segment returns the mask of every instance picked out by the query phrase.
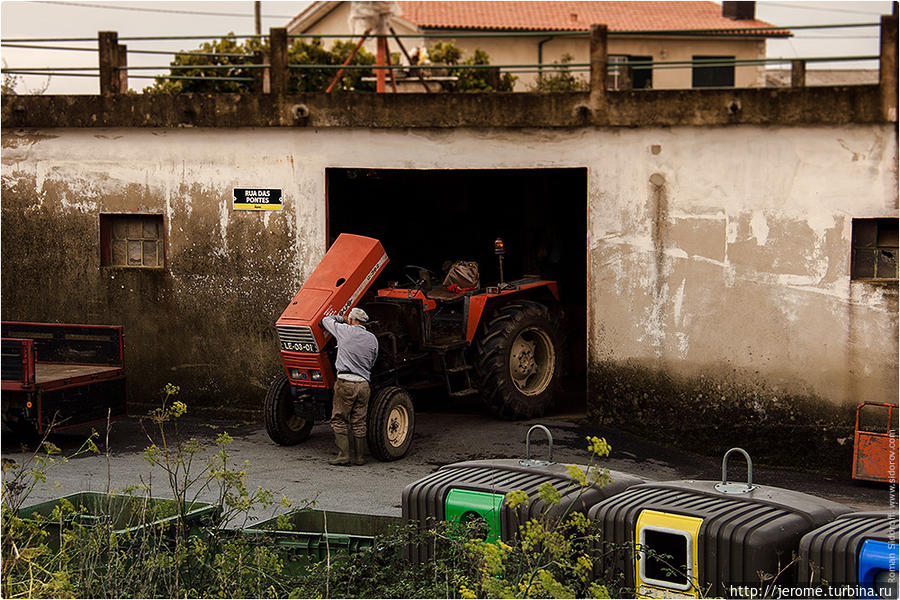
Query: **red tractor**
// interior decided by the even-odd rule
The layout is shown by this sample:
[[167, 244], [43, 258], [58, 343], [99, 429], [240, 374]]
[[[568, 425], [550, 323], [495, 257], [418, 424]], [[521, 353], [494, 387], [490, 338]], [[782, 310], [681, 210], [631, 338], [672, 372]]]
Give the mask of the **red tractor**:
[[495, 252], [500, 256], [500, 284], [457, 293], [432, 284], [434, 274], [425, 268], [409, 265], [403, 268], [409, 285], [394, 283], [370, 292], [389, 260], [379, 240], [342, 233], [276, 322], [285, 372], [269, 388], [265, 403], [266, 428], [273, 441], [284, 446], [306, 441], [315, 422], [330, 418], [331, 393], [335, 379], [333, 364], [335, 348], [330, 335], [319, 325], [323, 316], [346, 313], [360, 305], [370, 316], [369, 329], [379, 339], [380, 355], [372, 373], [367, 440], [371, 454], [385, 462], [403, 457], [410, 447], [414, 426], [414, 407], [408, 391], [443, 385], [451, 398], [480, 394], [493, 414], [508, 419], [539, 417], [552, 403], [561, 371], [560, 311], [557, 284], [534, 276], [503, 283], [502, 270], [503, 241], [495, 241]]

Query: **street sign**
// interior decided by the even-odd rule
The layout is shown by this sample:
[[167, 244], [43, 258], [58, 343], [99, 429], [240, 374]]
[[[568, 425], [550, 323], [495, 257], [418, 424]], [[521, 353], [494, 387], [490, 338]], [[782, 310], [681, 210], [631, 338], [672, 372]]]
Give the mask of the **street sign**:
[[282, 210], [282, 189], [250, 188], [233, 188], [233, 210]]

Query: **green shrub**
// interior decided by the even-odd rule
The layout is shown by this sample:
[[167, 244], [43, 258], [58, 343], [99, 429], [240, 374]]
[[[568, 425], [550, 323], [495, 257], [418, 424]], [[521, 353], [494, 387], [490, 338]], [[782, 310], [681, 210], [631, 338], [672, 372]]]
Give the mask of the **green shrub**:
[[[22, 519], [17, 513], [28, 493], [51, 469], [67, 461], [54, 445], [46, 443], [22, 466], [5, 462], [2, 483], [2, 597], [165, 598], [188, 597], [280, 598], [285, 597], [371, 597], [394, 598], [443, 597], [608, 597], [605, 587], [592, 579], [592, 554], [599, 538], [596, 528], [583, 514], [564, 511], [560, 519], [551, 519], [545, 514], [524, 524], [513, 542], [486, 543], [477, 523], [442, 522], [424, 531], [413, 522], [375, 540], [372, 546], [353, 553], [328, 551], [323, 561], [298, 562], [298, 551], [267, 535], [247, 534], [225, 526], [246, 523], [249, 511], [291, 504], [282, 496], [280, 503], [273, 492], [247, 486], [247, 464], [236, 469], [227, 451], [232, 438], [224, 431], [217, 436], [214, 454], [202, 461], [203, 444], [195, 439], [181, 440], [177, 422], [189, 411], [186, 404], [176, 399], [180, 389], [167, 384], [160, 407], [151, 412], [145, 424], [151, 443], [144, 452], [148, 463], [164, 470], [173, 500], [157, 504], [159, 510], [140, 510], [142, 493], [150, 495], [146, 485], [129, 490], [136, 501], [101, 504], [101, 516], [87, 524], [75, 517], [86, 508], [62, 501], [48, 516]], [[185, 518], [189, 505], [203, 492], [214, 491], [219, 513], [202, 527], [190, 526]], [[573, 465], [568, 468], [576, 490], [607, 483], [609, 472], [590, 466], [586, 471]], [[427, 545], [434, 558], [420, 565], [404, 560], [404, 553], [412, 544]], [[123, 521], [109, 509], [114, 506], [124, 507], [138, 519], [128, 519], [128, 526], [142, 526], [140, 530], [116, 530]], [[538, 490], [548, 509], [560, 504], [560, 492], [548, 484]], [[588, 438], [594, 459], [608, 455], [609, 448], [604, 439]], [[149, 526], [155, 519], [174, 515], [179, 526]], [[511, 492], [504, 501], [513, 506], [528, 500], [523, 492]], [[75, 454], [98, 451], [92, 437]]]
[[463, 52], [452, 42], [437, 42], [428, 49], [429, 59], [437, 65], [448, 65], [448, 75], [457, 77], [457, 81], [444, 84], [444, 90], [452, 92], [511, 92], [518, 77], [509, 73], [500, 73], [499, 68], [457, 68], [461, 65], [490, 65], [490, 56], [484, 51], [476, 47], [472, 56], [460, 62]]
[[[192, 79], [169, 79], [173, 77], [221, 78], [253, 78], [259, 74], [259, 69], [249, 68], [245, 65], [255, 62], [257, 52], [269, 52], [269, 41], [255, 38], [242, 43], [229, 36], [218, 41], [204, 42], [198, 49], [178, 54], [170, 64], [174, 67], [197, 66], [192, 69], [171, 69], [169, 77], [158, 77], [153, 85], [144, 88], [144, 93], [250, 93], [254, 88], [254, 82]], [[309, 65], [342, 65], [356, 45], [352, 42], [335, 41], [330, 49], [325, 48], [321, 39], [315, 38], [310, 40], [296, 40], [288, 48], [288, 64]], [[334, 69], [290, 69], [289, 93], [324, 91], [338, 72]], [[348, 91], [374, 91], [375, 83], [360, 81], [369, 71], [364, 69], [347, 69], [343, 73], [336, 89]], [[361, 47], [350, 64], [355, 65], [372, 65], [375, 61], [375, 56]], [[231, 68], [208, 68], [211, 66], [230, 66]]]
[[529, 86], [529, 91], [546, 92], [579, 92], [590, 91], [590, 84], [586, 78], [582, 75], [576, 75], [569, 71], [569, 65], [572, 61], [574, 57], [567, 53], [562, 56], [560, 60], [552, 63], [558, 67], [551, 69], [546, 69], [549, 73], [545, 72], [538, 77], [535, 82]]

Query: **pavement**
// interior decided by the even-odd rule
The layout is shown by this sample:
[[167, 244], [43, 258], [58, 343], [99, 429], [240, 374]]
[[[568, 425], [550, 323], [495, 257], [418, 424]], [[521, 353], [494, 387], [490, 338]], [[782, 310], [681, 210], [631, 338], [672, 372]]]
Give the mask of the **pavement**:
[[[283, 494], [296, 506], [312, 500], [318, 509], [399, 516], [402, 489], [445, 464], [464, 460], [525, 457], [525, 436], [531, 425], [544, 424], [553, 435], [553, 460], [562, 463], [588, 464], [586, 435], [604, 436], [612, 447], [612, 453], [601, 465], [652, 480], [695, 479], [720, 480], [721, 459], [668, 448], [609, 427], [591, 425], [582, 411], [566, 411], [536, 420], [511, 422], [492, 419], [476, 401], [451, 406], [417, 407], [414, 441], [409, 454], [401, 460], [386, 463], [372, 460], [364, 466], [334, 467], [326, 463], [336, 453], [328, 424], [317, 424], [309, 440], [294, 447], [279, 447], [268, 438], [261, 420], [250, 422], [220, 417], [201, 418], [187, 414], [178, 421], [182, 440], [193, 436], [207, 447], [194, 458], [192, 473], [214, 455], [214, 440], [220, 431], [228, 431], [234, 440], [228, 449], [233, 466], [247, 471], [247, 483], [253, 490], [258, 486]], [[99, 428], [102, 454], [77, 457], [51, 468], [45, 481], [37, 483], [24, 506], [80, 491], [122, 490], [133, 485], [149, 485], [153, 496], [172, 497], [164, 471], [144, 460], [143, 451], [150, 443], [145, 431], [152, 431], [152, 424], [135, 416], [113, 422], [106, 445], [105, 425]], [[754, 466], [754, 483], [792, 489], [840, 502], [859, 510], [896, 510], [896, 488], [853, 481], [850, 476], [840, 477]], [[51, 439], [66, 455], [77, 449], [92, 429], [86, 426], [54, 435]], [[2, 458], [26, 465], [30, 454], [21, 450], [20, 441], [5, 433], [2, 437]], [[544, 458], [549, 450], [543, 434], [536, 430], [531, 443], [532, 457]], [[743, 461], [733, 456], [728, 476], [732, 480], [746, 479]], [[201, 491], [199, 500], [215, 500], [214, 490]], [[251, 512], [251, 518], [269, 518], [271, 510]]]

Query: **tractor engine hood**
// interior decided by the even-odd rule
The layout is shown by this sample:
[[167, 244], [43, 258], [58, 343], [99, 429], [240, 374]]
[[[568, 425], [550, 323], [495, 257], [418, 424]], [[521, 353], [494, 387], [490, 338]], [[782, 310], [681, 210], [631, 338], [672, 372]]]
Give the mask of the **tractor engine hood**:
[[[378, 240], [351, 234], [341, 234], [327, 252], [321, 261], [276, 322], [276, 328], [280, 333], [284, 327], [294, 330], [301, 328], [312, 334], [312, 340], [307, 335], [295, 341], [282, 339], [282, 351], [295, 352], [320, 352], [331, 337], [319, 324], [324, 316], [335, 315], [345, 316], [360, 300], [384, 269], [388, 262], [387, 254]], [[315, 348], [308, 344], [314, 339]]]

